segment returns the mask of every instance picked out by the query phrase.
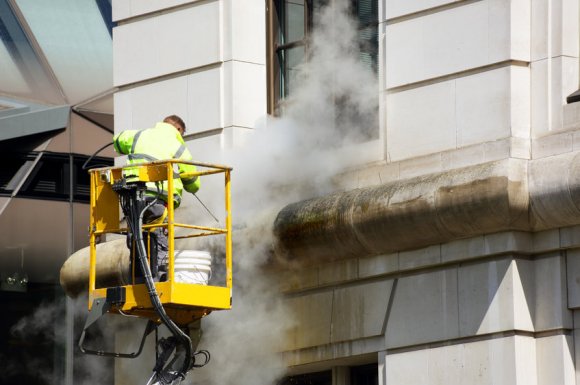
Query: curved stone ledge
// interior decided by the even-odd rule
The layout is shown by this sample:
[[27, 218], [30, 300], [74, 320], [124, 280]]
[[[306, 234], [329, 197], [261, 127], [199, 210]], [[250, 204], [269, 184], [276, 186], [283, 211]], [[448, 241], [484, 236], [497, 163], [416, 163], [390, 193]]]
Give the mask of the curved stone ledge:
[[531, 161], [529, 169], [529, 185], [531, 221], [529, 227], [533, 230], [544, 230], [552, 228], [575, 225], [580, 223], [580, 153], [567, 153], [567, 154]]
[[[96, 246], [99, 257], [96, 274], [98, 278], [96, 285], [97, 288], [124, 285], [130, 283], [130, 258], [129, 251], [126, 245], [126, 240], [123, 238], [101, 243]], [[60, 273], [60, 283], [66, 294], [72, 298], [88, 291], [90, 260], [90, 249], [88, 246], [73, 253], [65, 262], [61, 268]]]
[[511, 230], [536, 231], [580, 223], [580, 153], [572, 153], [530, 161], [519, 159], [509, 159], [346, 192], [289, 204], [279, 212], [274, 224], [280, 252], [290, 261], [299, 257], [301, 262], [311, 259], [330, 260], [373, 255], [418, 248], [482, 234]]

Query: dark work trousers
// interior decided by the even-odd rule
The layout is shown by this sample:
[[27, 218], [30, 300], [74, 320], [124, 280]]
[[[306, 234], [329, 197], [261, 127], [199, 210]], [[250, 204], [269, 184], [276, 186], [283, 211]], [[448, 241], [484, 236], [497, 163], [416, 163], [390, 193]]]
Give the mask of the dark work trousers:
[[[154, 280], [162, 281], [166, 280], [167, 274], [168, 252], [168, 240], [165, 228], [159, 227], [151, 231], [144, 231], [142, 235], [147, 250], [150, 245], [150, 266], [152, 275]], [[144, 212], [143, 217], [143, 224], [149, 224], [161, 218], [166, 210], [164, 201], [157, 201]], [[137, 262], [137, 276], [144, 276]], [[129, 239], [128, 245], [132, 245], [132, 240]], [[151, 201], [146, 198], [146, 202], [148, 205]], [[130, 246], [132, 255], [134, 249]]]

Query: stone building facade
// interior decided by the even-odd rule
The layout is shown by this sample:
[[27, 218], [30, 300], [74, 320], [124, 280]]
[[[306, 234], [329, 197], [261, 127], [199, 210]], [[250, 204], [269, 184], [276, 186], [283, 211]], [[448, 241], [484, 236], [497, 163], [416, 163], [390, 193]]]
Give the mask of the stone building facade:
[[[376, 8], [376, 94], [379, 101], [378, 134], [369, 139], [365, 160], [342, 171], [342, 181], [332, 194], [290, 203], [281, 210], [272, 225], [292, 270], [278, 269], [285, 303], [292, 309], [298, 321], [280, 352], [296, 382], [306, 373], [331, 373], [319, 383], [360, 384], [356, 368], [376, 364], [376, 382], [383, 385], [426, 384], [574, 384], [580, 381], [576, 368], [579, 364], [577, 318], [580, 305], [580, 176], [578, 170], [580, 104], [572, 102], [579, 83], [579, 51], [578, 2], [574, 0], [532, 1], [519, 0], [427, 1], [379, 0], [369, 5]], [[299, 12], [285, 21], [305, 24], [304, 32], [317, 20], [306, 21], [312, 1], [236, 1], [232, 0], [154, 1], [113, 1], [114, 33], [115, 130], [145, 127], [164, 114], [179, 113], [189, 124], [188, 144], [200, 160], [211, 161], [214, 155], [243, 146], [248, 134], [268, 112], [275, 113], [284, 71], [281, 51], [303, 46], [303, 35], [287, 46], [273, 37], [281, 10]]]

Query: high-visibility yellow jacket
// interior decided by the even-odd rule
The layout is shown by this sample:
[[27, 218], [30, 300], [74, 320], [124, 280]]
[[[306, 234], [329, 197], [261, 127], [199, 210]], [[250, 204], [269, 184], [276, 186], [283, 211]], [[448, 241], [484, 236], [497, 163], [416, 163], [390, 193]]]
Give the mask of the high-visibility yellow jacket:
[[[159, 160], [178, 159], [190, 161], [192, 157], [177, 129], [172, 125], [167, 123], [159, 122], [152, 128], [140, 130], [126, 130], [114, 136], [114, 148], [119, 154], [128, 155], [128, 160], [129, 164], [137, 164]], [[200, 181], [198, 177], [180, 179], [174, 176], [174, 204], [177, 208], [181, 202], [181, 197], [183, 188], [190, 193], [194, 193], [200, 188]], [[197, 171], [195, 166], [186, 164], [177, 164], [178, 173], [189, 173]], [[158, 196], [158, 188], [155, 183], [151, 182], [147, 184], [147, 194], [151, 196]], [[167, 182], [158, 185], [161, 189], [160, 198], [167, 202]]]

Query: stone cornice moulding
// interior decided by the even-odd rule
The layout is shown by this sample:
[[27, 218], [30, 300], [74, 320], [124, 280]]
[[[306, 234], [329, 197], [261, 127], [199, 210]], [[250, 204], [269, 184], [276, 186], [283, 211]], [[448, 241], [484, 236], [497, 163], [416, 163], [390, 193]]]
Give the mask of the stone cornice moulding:
[[511, 158], [463, 168], [320, 197], [290, 204], [280, 211], [274, 223], [274, 229], [277, 239], [277, 255], [285, 260], [305, 262], [317, 262], [382, 254], [414, 249], [474, 236], [511, 230], [538, 231], [580, 224], [580, 153], [576, 152], [533, 160]]

